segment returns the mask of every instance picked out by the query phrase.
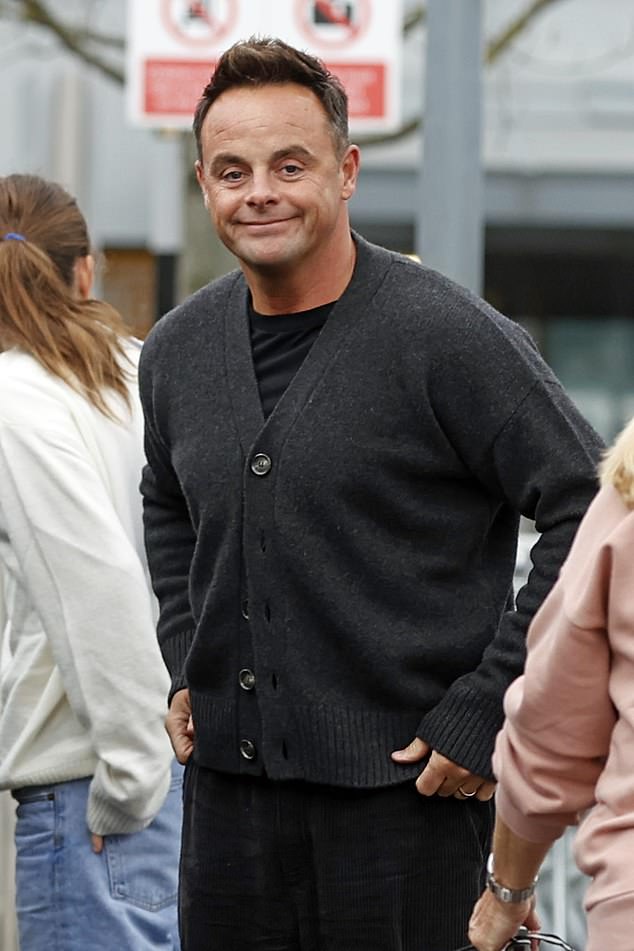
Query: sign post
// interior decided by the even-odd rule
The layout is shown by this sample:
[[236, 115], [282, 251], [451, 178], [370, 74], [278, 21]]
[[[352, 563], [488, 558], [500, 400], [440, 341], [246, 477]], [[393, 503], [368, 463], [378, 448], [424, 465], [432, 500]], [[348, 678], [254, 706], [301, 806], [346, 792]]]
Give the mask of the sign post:
[[390, 131], [398, 127], [400, 119], [400, 73], [402, 30], [402, 0], [269, 0], [267, 4], [250, 0], [128, 0], [127, 104], [129, 118], [133, 123], [147, 127], [181, 129], [190, 127], [195, 106], [220, 54], [235, 42], [253, 35], [275, 36], [318, 57], [341, 79], [348, 93], [351, 129], [356, 133]]
[[439, 270], [477, 293], [482, 291], [484, 227], [484, 178], [481, 155], [482, 51], [482, 0], [427, 0], [427, 58], [422, 169], [417, 221], [417, 250], [424, 263]]

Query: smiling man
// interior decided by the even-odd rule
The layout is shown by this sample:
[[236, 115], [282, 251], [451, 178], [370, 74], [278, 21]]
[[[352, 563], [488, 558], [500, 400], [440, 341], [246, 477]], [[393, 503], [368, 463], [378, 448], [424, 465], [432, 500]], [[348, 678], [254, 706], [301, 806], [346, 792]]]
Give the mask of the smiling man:
[[348, 219], [346, 200], [353, 194], [359, 165], [359, 149], [348, 144], [343, 132], [334, 129], [312, 89], [288, 81], [274, 85], [228, 88], [209, 110], [200, 129], [201, 157], [196, 164], [197, 176], [218, 235], [240, 261], [252, 295], [254, 310], [268, 314], [302, 311], [338, 297], [347, 286], [353, 271], [355, 252]]
[[[491, 825], [491, 757], [506, 687], [522, 670], [526, 626], [554, 581], [594, 487], [600, 440], [574, 408], [524, 332], [469, 292], [406, 258], [371, 245], [350, 229], [348, 206], [359, 172], [359, 149], [348, 141], [346, 93], [320, 62], [274, 38], [240, 42], [222, 56], [196, 110], [197, 177], [215, 229], [239, 262], [239, 269], [203, 288], [161, 320], [146, 342], [140, 368], [148, 460], [143, 479], [147, 551], [161, 609], [158, 636], [173, 679], [168, 729], [179, 760], [187, 763], [180, 889], [180, 920], [183, 951], [448, 951], [465, 943], [468, 916], [482, 885]], [[512, 582], [520, 512], [534, 520], [541, 536], [533, 552], [534, 569], [514, 608]]]

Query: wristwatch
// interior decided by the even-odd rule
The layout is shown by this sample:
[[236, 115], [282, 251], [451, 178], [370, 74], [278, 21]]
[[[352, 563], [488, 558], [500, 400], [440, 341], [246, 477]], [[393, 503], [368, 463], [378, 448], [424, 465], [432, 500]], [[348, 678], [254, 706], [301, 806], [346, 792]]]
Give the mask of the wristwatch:
[[529, 900], [534, 894], [538, 877], [536, 876], [532, 884], [525, 888], [519, 889], [515, 889], [504, 886], [497, 882], [494, 876], [494, 860], [493, 853], [490, 853], [488, 858], [487, 865], [486, 887], [495, 895], [497, 899], [503, 903], [519, 903]]

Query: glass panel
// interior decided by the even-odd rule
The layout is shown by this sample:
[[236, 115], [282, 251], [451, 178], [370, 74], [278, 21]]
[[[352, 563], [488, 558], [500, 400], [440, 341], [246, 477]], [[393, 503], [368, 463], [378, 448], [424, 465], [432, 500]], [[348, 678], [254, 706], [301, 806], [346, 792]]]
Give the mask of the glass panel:
[[551, 318], [544, 321], [542, 328], [543, 354], [581, 411], [595, 427], [606, 441], [610, 442], [634, 413], [634, 321], [628, 318]]

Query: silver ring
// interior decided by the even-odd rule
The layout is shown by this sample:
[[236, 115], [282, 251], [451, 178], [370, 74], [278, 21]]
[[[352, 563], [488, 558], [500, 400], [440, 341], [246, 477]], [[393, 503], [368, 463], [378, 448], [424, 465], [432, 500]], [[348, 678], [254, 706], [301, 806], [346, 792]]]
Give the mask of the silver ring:
[[463, 787], [458, 787], [458, 791], [466, 798], [470, 798], [474, 797], [477, 793], [477, 789], [471, 792], [468, 792], [463, 789]]

